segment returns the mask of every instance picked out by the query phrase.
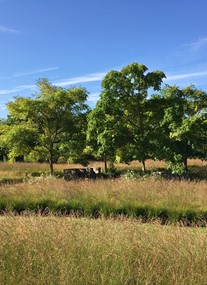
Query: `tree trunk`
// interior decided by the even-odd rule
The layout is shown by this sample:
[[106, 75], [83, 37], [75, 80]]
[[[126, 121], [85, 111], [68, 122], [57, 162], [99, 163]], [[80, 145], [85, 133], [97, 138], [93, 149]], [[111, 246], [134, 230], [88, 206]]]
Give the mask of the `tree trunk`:
[[142, 162], [142, 169], [145, 174], [146, 172], [146, 168], [145, 159], [143, 157]]
[[54, 172], [53, 163], [50, 159], [50, 173], [52, 176]]
[[104, 155], [104, 169], [106, 174], [108, 170], [107, 165], [107, 157], [105, 152]]
[[53, 161], [53, 151], [51, 148], [50, 153], [50, 157], [49, 161], [50, 165], [50, 173], [52, 176], [54, 172]]
[[185, 174], [186, 175], [188, 175], [188, 165], [187, 156], [184, 156], [183, 161], [184, 168]]

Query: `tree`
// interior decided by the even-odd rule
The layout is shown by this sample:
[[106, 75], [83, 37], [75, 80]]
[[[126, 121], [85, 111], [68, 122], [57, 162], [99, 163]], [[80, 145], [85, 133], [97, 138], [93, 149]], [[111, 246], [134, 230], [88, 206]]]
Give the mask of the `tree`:
[[[154, 90], [160, 90], [162, 80], [165, 76], [162, 71], [155, 71], [147, 73], [148, 68], [144, 65], [136, 63], [133, 63], [123, 68], [121, 71], [111, 71], [107, 74], [102, 82], [102, 86], [103, 90], [101, 94], [100, 102], [97, 106], [95, 112], [97, 112], [101, 104], [104, 115], [101, 119], [101, 124], [107, 124], [108, 120], [112, 120], [111, 124], [112, 126], [113, 132], [118, 132], [116, 138], [127, 137], [127, 142], [124, 138], [122, 141], [116, 140], [119, 144], [119, 149], [120, 159], [125, 162], [131, 160], [136, 159], [142, 162], [144, 171], [146, 171], [145, 162], [150, 152], [150, 130], [148, 122], [148, 116], [147, 103], [148, 91], [151, 87]], [[99, 129], [99, 137], [105, 133], [105, 127], [103, 130]], [[108, 144], [111, 139], [106, 137], [106, 144]], [[119, 128], [117, 128], [117, 124], [119, 124]]]
[[126, 130], [123, 130], [123, 126], [120, 121], [115, 121], [114, 116], [106, 113], [104, 105], [102, 100], [99, 100], [97, 103], [95, 108], [89, 113], [88, 117], [87, 140], [87, 147], [85, 151], [92, 154], [98, 159], [102, 158], [104, 160], [105, 172], [109, 171], [108, 170], [107, 161], [110, 160], [110, 166], [112, 166], [116, 158], [116, 154], [121, 144], [121, 139], [120, 135], [122, 132], [122, 144], [125, 135], [126, 138]]
[[0, 123], [0, 154], [1, 160], [7, 160], [8, 158], [9, 149], [7, 141], [5, 139], [5, 134], [8, 133], [9, 129], [9, 125], [8, 120], [1, 120]]
[[161, 96], [152, 96], [151, 100], [151, 104], [155, 106], [154, 113], [154, 124], [157, 135], [157, 149], [155, 146], [154, 156], [160, 159], [165, 159], [173, 171], [180, 174], [188, 172], [188, 164], [187, 162], [188, 158], [198, 157], [203, 158], [206, 156], [205, 140], [207, 131], [206, 119], [207, 113], [207, 95], [204, 91], [196, 89], [195, 87], [191, 85], [185, 88], [181, 89], [177, 86], [172, 86], [166, 85], [164, 89], [161, 92]]
[[[89, 110], [85, 102], [87, 98], [87, 91], [83, 88], [75, 88], [65, 89], [54, 86], [45, 79], [41, 79], [36, 83], [40, 90], [40, 93], [36, 95], [34, 99], [30, 98], [17, 97], [14, 102], [10, 102], [8, 105], [9, 114], [16, 125], [21, 125], [28, 136], [27, 127], [29, 131], [35, 130], [37, 141], [36, 146], [33, 147], [37, 152], [39, 148], [46, 153], [49, 161], [51, 174], [53, 174], [53, 163], [58, 159], [60, 145], [72, 141], [77, 133], [81, 132], [81, 126], [80, 121], [84, 115]], [[25, 138], [26, 134], [21, 136]]]

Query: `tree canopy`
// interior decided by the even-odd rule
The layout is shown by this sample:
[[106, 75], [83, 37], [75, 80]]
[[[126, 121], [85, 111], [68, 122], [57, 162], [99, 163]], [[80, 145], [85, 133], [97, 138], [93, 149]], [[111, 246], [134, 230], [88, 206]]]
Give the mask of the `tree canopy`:
[[[62, 148], [74, 140], [78, 141], [78, 138], [82, 133], [84, 126], [83, 119], [88, 111], [88, 107], [85, 103], [87, 96], [87, 91], [83, 88], [77, 88], [65, 89], [54, 86], [45, 79], [41, 79], [37, 83], [41, 93], [36, 94], [34, 98], [17, 97], [14, 101], [8, 104], [9, 115], [13, 122], [13, 123], [10, 127], [11, 138], [9, 138], [11, 144], [10, 153], [14, 151], [18, 143], [19, 147], [16, 154], [22, 153], [29, 153], [32, 151], [38, 153], [44, 153], [49, 160], [51, 173], [53, 173], [53, 164], [57, 159], [61, 149]], [[25, 152], [23, 148], [26, 144], [28, 150]], [[21, 134], [24, 129], [25, 134]], [[85, 138], [81, 137], [82, 141]], [[19, 142], [23, 140], [21, 144]]]
[[[89, 121], [89, 128], [91, 125], [98, 126], [96, 121], [98, 118], [101, 128], [97, 128], [98, 138], [103, 137], [106, 139], [99, 144], [99, 149], [103, 148], [103, 144], [108, 146], [112, 151], [111, 144], [112, 140], [114, 143], [113, 147], [114, 157], [119, 157], [120, 160], [126, 162], [137, 159], [142, 162], [144, 171], [146, 171], [145, 166], [145, 161], [150, 154], [150, 138], [151, 126], [149, 122], [148, 109], [148, 90], [151, 88], [156, 91], [160, 90], [160, 88], [162, 81], [165, 76], [162, 71], [155, 71], [146, 73], [148, 69], [144, 64], [133, 63], [123, 68], [121, 71], [110, 71], [105, 77], [102, 82], [103, 91], [102, 91], [100, 100], [97, 104]], [[98, 114], [102, 110], [103, 115], [97, 118], [95, 114]], [[107, 132], [109, 123], [112, 127], [111, 132]]]
[[95, 107], [91, 111], [87, 103], [88, 91], [83, 87], [61, 88], [53, 85], [46, 79], [41, 79], [36, 82], [40, 92], [30, 97], [17, 97], [7, 105], [9, 114], [7, 120], [0, 120], [0, 156], [12, 160], [23, 157], [28, 160], [48, 161], [50, 165], [50, 170], [53, 174], [53, 163], [58, 162], [79, 162], [86, 165], [88, 156], [93, 159], [100, 159], [105, 161], [105, 170], [108, 170], [107, 161], [112, 165], [117, 162], [129, 163], [133, 160], [138, 160], [142, 162], [144, 173], [146, 169], [145, 162], [147, 158], [165, 160], [169, 168], [176, 173], [188, 173], [188, 158], [194, 158], [207, 159], [207, 93], [191, 85], [182, 89], [177, 86], [166, 85], [162, 88], [162, 83], [165, 76], [164, 72], [158, 70], [150, 72], [144, 64], [133, 63], [118, 71], [114, 70], [108, 72], [102, 82], [102, 91]]

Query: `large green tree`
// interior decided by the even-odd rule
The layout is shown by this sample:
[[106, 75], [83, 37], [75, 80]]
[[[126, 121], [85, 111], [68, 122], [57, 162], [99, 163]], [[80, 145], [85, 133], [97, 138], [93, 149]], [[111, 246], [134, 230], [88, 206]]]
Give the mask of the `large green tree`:
[[154, 156], [157, 158], [166, 160], [170, 167], [174, 172], [187, 174], [188, 170], [188, 158], [198, 157], [205, 159], [206, 155], [206, 136], [207, 126], [206, 122], [207, 116], [207, 95], [204, 91], [197, 89], [191, 85], [185, 88], [181, 89], [177, 86], [171, 86], [167, 85], [162, 90], [160, 95], [153, 96], [150, 100], [154, 121], [154, 137], [156, 140], [154, 151]]
[[[163, 79], [166, 75], [161, 71], [147, 72], [147, 68], [144, 64], [133, 63], [118, 71], [111, 71], [107, 74], [102, 82], [102, 86], [103, 90], [101, 94], [100, 103], [96, 106], [97, 110], [95, 112], [100, 108], [100, 104], [102, 105], [102, 111], [105, 115], [99, 119], [103, 124], [107, 124], [108, 120], [114, 120], [111, 123], [113, 131], [112, 134], [116, 131], [117, 132], [116, 137], [123, 138], [122, 140], [117, 140], [119, 147], [119, 155], [121, 160], [126, 162], [131, 160], [136, 159], [142, 162], [144, 171], [146, 171], [145, 162], [150, 153], [150, 137], [151, 127], [148, 121], [148, 113], [149, 111], [147, 105], [148, 92], [150, 88], [159, 91]], [[99, 137], [105, 133], [105, 127], [103, 130], [99, 129]], [[109, 143], [112, 138], [113, 137], [107, 138], [105, 144]], [[115, 145], [116, 149], [117, 151], [117, 145]], [[125, 139], [127, 135], [127, 140]]]
[[[13, 121], [13, 125], [11, 127], [14, 134], [13, 138], [11, 138], [13, 147], [10, 151], [12, 152], [17, 144], [13, 141], [18, 141], [18, 137], [14, 140], [14, 135], [17, 135], [16, 128], [21, 129], [20, 137], [23, 140], [28, 137], [28, 144], [33, 150], [41, 152], [45, 154], [49, 161], [51, 174], [53, 174], [53, 165], [60, 154], [60, 149], [75, 140], [78, 144], [81, 137], [83, 141], [82, 133], [85, 126], [83, 117], [85, 118], [88, 108], [85, 102], [87, 98], [87, 91], [83, 88], [74, 88], [64, 89], [53, 85], [46, 79], [42, 79], [37, 82], [40, 92], [33, 97], [35, 98], [28, 98], [18, 97], [12, 102], [8, 104], [9, 115]], [[34, 145], [31, 145], [30, 136], [32, 132], [35, 134], [34, 139]], [[25, 145], [27, 141], [26, 139], [23, 145]], [[23, 154], [25, 150], [21, 150]]]

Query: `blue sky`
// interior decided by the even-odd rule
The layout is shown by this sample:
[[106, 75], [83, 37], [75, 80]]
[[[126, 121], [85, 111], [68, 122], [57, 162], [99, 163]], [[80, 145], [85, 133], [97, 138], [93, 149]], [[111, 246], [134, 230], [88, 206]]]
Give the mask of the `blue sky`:
[[16, 96], [30, 96], [38, 91], [35, 86], [37, 78], [48, 78], [51, 83], [64, 87], [79, 86], [86, 87], [89, 93], [89, 103], [93, 108], [101, 90], [101, 81], [106, 73], [113, 69], [119, 69], [133, 62], [145, 64], [150, 71], [161, 70], [168, 76], [164, 83], [178, 85], [182, 87], [193, 84], [207, 92], [207, 0], [95, 0], [0, 0], [0, 118], [7, 116], [6, 103]]

